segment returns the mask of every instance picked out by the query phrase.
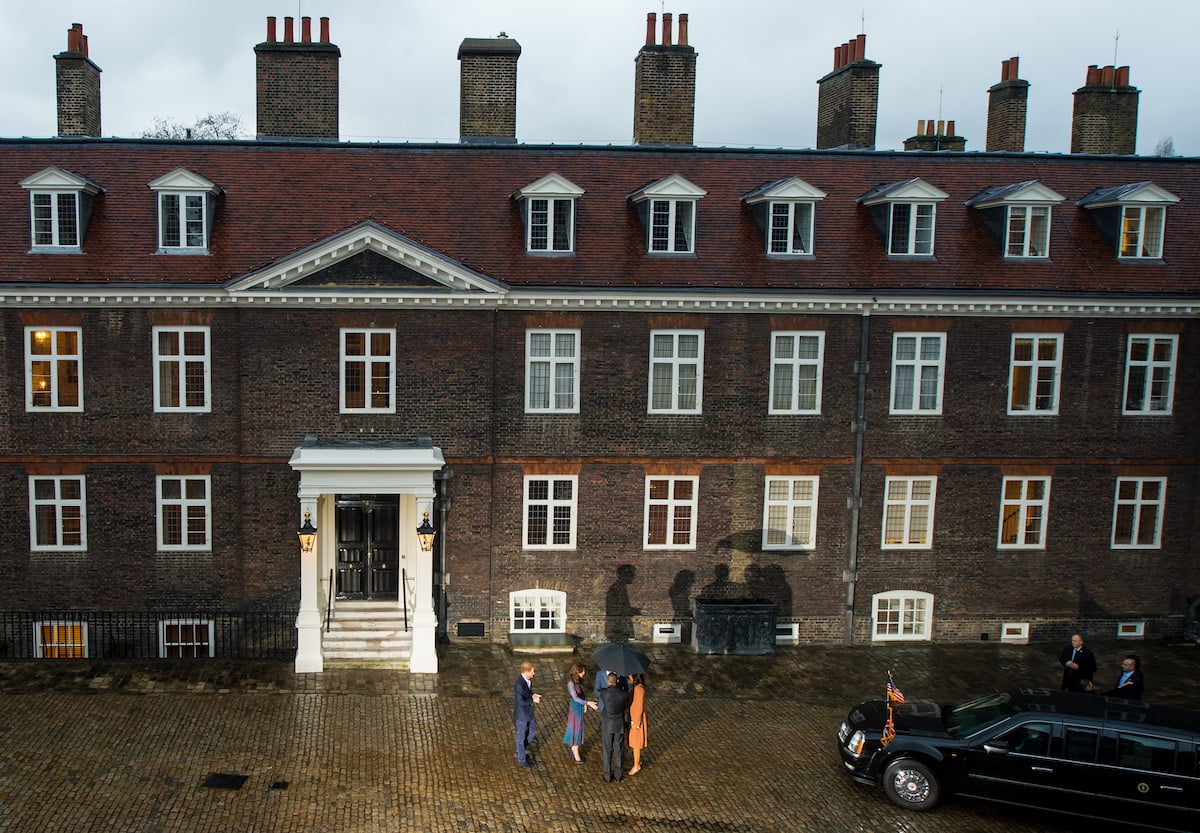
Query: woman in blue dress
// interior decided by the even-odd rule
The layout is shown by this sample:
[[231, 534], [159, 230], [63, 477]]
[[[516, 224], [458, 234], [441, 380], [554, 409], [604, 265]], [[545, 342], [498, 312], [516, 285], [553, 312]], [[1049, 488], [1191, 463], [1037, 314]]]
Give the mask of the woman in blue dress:
[[597, 702], [585, 700], [583, 681], [586, 674], [586, 668], [583, 664], [577, 663], [570, 668], [566, 688], [570, 700], [565, 731], [561, 742], [568, 746], [575, 762], [580, 764], [584, 762], [579, 750], [583, 741], [584, 719], [587, 708], [598, 710]]

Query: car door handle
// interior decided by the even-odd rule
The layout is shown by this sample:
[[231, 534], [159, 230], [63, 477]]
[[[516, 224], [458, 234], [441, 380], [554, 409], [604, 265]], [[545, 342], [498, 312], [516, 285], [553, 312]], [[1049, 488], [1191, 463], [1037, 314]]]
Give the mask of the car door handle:
[[1164, 785], [1160, 785], [1160, 789], [1165, 791], [1176, 792], [1183, 792], [1183, 787]]
[[1035, 772], [1048, 773], [1053, 773], [1053, 768], [1049, 767], [1039, 766], [1032, 766], [1031, 771]]

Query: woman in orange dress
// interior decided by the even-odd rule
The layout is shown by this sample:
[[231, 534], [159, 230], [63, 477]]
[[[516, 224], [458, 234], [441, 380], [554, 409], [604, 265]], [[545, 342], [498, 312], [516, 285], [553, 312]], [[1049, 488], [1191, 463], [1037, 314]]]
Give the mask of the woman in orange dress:
[[645, 687], [643, 674], [635, 674], [630, 677], [630, 686], [629, 723], [628, 741], [633, 753], [633, 765], [628, 775], [633, 775], [641, 770], [641, 753], [648, 743], [648, 726], [645, 705]]

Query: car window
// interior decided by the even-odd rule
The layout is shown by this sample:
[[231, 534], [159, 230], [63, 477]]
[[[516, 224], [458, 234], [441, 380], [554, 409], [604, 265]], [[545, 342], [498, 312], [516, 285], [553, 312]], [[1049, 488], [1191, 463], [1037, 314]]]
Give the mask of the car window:
[[947, 733], [953, 737], [965, 737], [984, 727], [994, 724], [1017, 711], [1010, 694], [1003, 692], [991, 695], [948, 709], [944, 718]]
[[1098, 737], [1098, 730], [1074, 726], [1068, 726], [1064, 732], [1064, 758], [1074, 761], [1092, 762], [1096, 761], [1096, 752]]
[[1175, 772], [1175, 760], [1176, 746], [1173, 740], [1149, 736], [1120, 733], [1118, 743], [1118, 763], [1122, 766], [1143, 770], [1171, 773]]
[[1027, 723], [998, 737], [1007, 743], [1009, 751], [1013, 753], [1044, 756], [1048, 754], [1051, 731], [1051, 726], [1047, 723]]

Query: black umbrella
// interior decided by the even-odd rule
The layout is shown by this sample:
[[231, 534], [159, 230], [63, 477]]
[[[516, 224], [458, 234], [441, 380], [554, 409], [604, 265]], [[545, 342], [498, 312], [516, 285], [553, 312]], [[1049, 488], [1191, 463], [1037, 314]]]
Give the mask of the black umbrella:
[[599, 646], [592, 652], [592, 660], [601, 668], [621, 676], [628, 676], [632, 674], [645, 674], [651, 661], [644, 653], [629, 643], [621, 642], [610, 642]]

